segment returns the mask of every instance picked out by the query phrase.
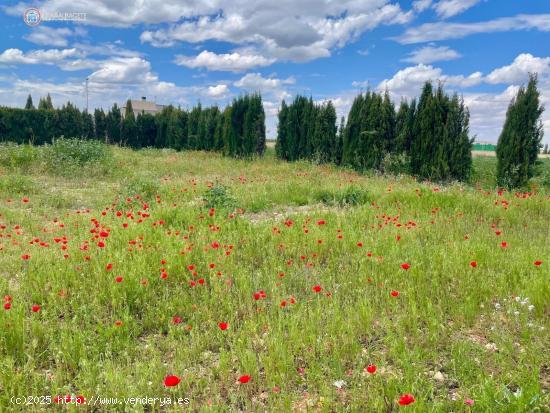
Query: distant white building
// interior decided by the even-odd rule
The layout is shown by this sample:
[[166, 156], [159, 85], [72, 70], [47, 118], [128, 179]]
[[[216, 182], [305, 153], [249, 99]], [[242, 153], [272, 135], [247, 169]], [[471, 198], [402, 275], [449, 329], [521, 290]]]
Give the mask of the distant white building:
[[[166, 105], [159, 105], [152, 101], [147, 101], [145, 95], [139, 100], [131, 100], [132, 107], [135, 117], [140, 113], [155, 114], [163, 109]], [[122, 115], [124, 116], [126, 112], [126, 103], [122, 108]]]

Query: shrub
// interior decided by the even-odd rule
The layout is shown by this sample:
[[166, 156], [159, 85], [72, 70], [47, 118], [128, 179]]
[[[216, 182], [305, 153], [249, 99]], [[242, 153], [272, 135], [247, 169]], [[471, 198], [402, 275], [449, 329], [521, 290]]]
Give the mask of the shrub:
[[215, 185], [210, 188], [204, 193], [203, 198], [204, 204], [206, 208], [222, 208], [231, 209], [235, 207], [236, 203], [235, 199], [231, 196], [228, 188], [220, 183], [216, 183]]
[[37, 160], [39, 156], [39, 150], [35, 147], [31, 145], [20, 145], [13, 143], [0, 143], [0, 165], [9, 168], [18, 168], [28, 170]]
[[55, 173], [66, 174], [72, 174], [85, 168], [87, 172], [94, 170], [104, 172], [108, 170], [112, 165], [112, 156], [110, 148], [103, 143], [94, 140], [70, 139], [61, 138], [56, 140], [50, 145], [46, 145], [43, 149], [43, 160], [48, 170]]
[[152, 198], [159, 193], [160, 188], [159, 183], [155, 180], [148, 177], [140, 176], [128, 179], [123, 182], [121, 194], [124, 198], [131, 197], [138, 195], [145, 200]]
[[349, 186], [344, 189], [333, 191], [326, 190], [318, 192], [316, 195], [316, 200], [328, 205], [337, 206], [350, 206], [363, 205], [371, 201], [370, 195], [367, 191], [356, 186]]
[[397, 175], [410, 174], [410, 158], [404, 153], [386, 153], [382, 161], [380, 168], [381, 172], [388, 174]]

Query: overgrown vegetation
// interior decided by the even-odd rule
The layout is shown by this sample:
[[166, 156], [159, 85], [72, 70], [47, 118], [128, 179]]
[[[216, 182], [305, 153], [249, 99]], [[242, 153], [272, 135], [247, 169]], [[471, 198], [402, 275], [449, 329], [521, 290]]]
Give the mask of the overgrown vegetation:
[[[0, 411], [17, 412], [56, 410], [106, 412], [175, 410], [171, 407], [92, 404], [93, 397], [189, 397], [185, 410], [210, 412], [257, 411], [381, 412], [406, 410], [413, 412], [534, 412], [547, 410], [549, 399], [547, 377], [549, 329], [548, 226], [550, 187], [519, 193], [495, 190], [496, 158], [474, 158], [474, 186], [429, 184], [407, 176], [366, 175], [347, 169], [307, 162], [280, 162], [270, 154], [252, 162], [222, 156], [218, 153], [109, 147], [117, 167], [107, 174], [53, 174], [32, 162], [23, 176], [19, 169], [2, 164], [0, 170]], [[71, 406], [15, 406], [11, 398], [32, 396], [71, 397]], [[402, 394], [411, 394], [415, 401], [407, 407], [398, 405]], [[182, 380], [176, 387], [167, 387], [164, 380], [173, 374]], [[550, 171], [550, 160], [543, 159], [541, 167]], [[223, 207], [234, 201], [242, 210]], [[73, 405], [77, 395], [86, 406]]]

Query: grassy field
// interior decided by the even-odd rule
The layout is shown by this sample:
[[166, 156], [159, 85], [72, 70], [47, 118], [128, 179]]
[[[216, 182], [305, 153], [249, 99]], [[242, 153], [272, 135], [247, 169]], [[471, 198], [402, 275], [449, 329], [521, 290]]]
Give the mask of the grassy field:
[[31, 148], [0, 148], [0, 290], [4, 307], [0, 312], [0, 412], [40, 411], [363, 412], [548, 412], [550, 384], [549, 329], [550, 301], [550, 160], [545, 160], [530, 193], [497, 192], [494, 188], [494, 158], [476, 158], [472, 184], [443, 186], [416, 182], [413, 178], [368, 176], [328, 166], [275, 161], [272, 148], [261, 161], [231, 160], [212, 153], [111, 149], [91, 165]]

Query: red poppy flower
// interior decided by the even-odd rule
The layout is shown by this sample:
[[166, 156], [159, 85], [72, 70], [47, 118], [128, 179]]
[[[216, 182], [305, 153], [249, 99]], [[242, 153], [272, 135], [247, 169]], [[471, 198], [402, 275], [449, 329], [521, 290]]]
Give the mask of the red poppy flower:
[[37, 305], [33, 305], [31, 308], [33, 313], [34, 312], [36, 313], [39, 312], [41, 310], [41, 306]]
[[320, 285], [316, 285], [312, 287], [312, 290], [317, 293], [321, 292], [322, 291], [322, 287]]
[[119, 283], [123, 281], [123, 277], [119, 276], [118, 275], [115, 279], [116, 282]]
[[29, 202], [29, 198], [25, 197], [22, 199], [23, 204], [24, 203], [28, 203]]
[[174, 324], [178, 324], [182, 322], [183, 321], [181, 317], [177, 316], [174, 316], [172, 319], [172, 323]]
[[539, 266], [542, 265], [543, 261], [539, 260], [535, 261], [534, 264], [535, 266]]
[[285, 301], [287, 300], [282, 300], [280, 303], [280, 307], [282, 308], [286, 307], [287, 302]]
[[376, 365], [368, 365], [366, 369], [367, 372], [371, 374], [374, 374], [375, 373], [377, 369]]
[[243, 384], [247, 383], [251, 380], [251, 376], [247, 375], [244, 375], [239, 378], [239, 382]]
[[501, 247], [503, 248], [506, 248], [508, 245], [506, 241], [504, 241], [501, 243]]
[[363, 243], [362, 242], [358, 242], [357, 245], [359, 247], [363, 247]]
[[395, 297], [399, 296], [399, 292], [395, 290], [392, 290], [390, 294], [391, 294], [391, 296]]
[[415, 398], [410, 394], [405, 394], [401, 396], [398, 402], [401, 405], [408, 405], [414, 402], [415, 402]]
[[476, 268], [477, 266], [477, 262], [475, 261], [471, 261], [470, 264], [471, 267]]
[[97, 244], [97, 245], [99, 248], [103, 248], [105, 247], [105, 243], [103, 241], [99, 241]]
[[10, 310], [11, 308], [11, 304], [10, 302], [6, 302], [3, 307], [4, 307], [5, 310]]
[[401, 268], [405, 270], [408, 270], [410, 268], [410, 264], [406, 263], [402, 263], [404, 264], [401, 264]]
[[174, 375], [168, 375], [170, 376], [166, 376], [164, 380], [164, 385], [167, 387], [173, 387], [178, 385], [181, 381], [181, 380], [178, 376]]
[[324, 220], [319, 220], [318, 222], [317, 220], [317, 225], [325, 225], [326, 223], [326, 221]]
[[228, 323], [224, 322], [220, 322], [218, 325], [221, 330], [224, 331], [228, 328]]
[[214, 249], [220, 248], [218, 247], [221, 245], [217, 242], [215, 241], [211, 243], [211, 247]]
[[25, 260], [25, 261], [30, 259], [30, 255], [26, 254], [25, 254], [20, 257], [24, 260]]
[[123, 325], [122, 321], [118, 320], [116, 322], [115, 320], [115, 325], [117, 326], [121, 326]]

